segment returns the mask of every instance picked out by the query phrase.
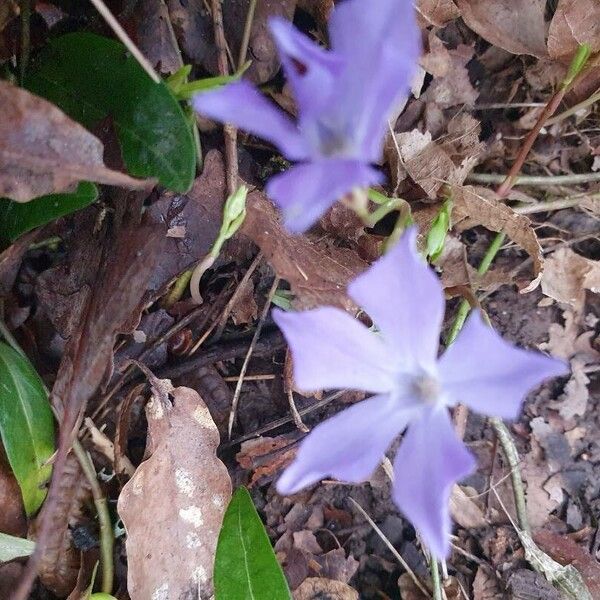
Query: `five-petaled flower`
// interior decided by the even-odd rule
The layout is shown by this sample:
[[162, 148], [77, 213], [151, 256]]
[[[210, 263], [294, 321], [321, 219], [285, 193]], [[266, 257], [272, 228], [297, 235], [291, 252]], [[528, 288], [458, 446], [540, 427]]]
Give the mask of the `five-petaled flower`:
[[420, 33], [416, 24], [412, 0], [347, 0], [334, 8], [328, 24], [332, 50], [324, 50], [298, 31], [287, 21], [274, 18], [269, 22], [285, 72], [296, 100], [298, 116], [296, 124], [245, 81], [236, 82], [217, 90], [198, 94], [193, 99], [194, 108], [200, 113], [223, 122], [228, 122], [271, 142], [289, 159], [300, 163], [270, 180], [266, 188], [267, 193], [282, 209], [289, 231], [301, 232], [307, 229], [338, 199], [355, 189], [379, 183], [383, 176], [370, 165], [380, 159], [387, 122], [394, 108], [407, 94], [420, 51]]
[[272, 315], [292, 348], [295, 382], [304, 391], [348, 387], [378, 394], [345, 410], [316, 427], [302, 443], [296, 458], [279, 479], [276, 487], [280, 493], [291, 494], [327, 476], [350, 482], [362, 482], [371, 475], [398, 434], [407, 429], [394, 461], [395, 479], [393, 497], [398, 507], [413, 524], [436, 557], [443, 558], [448, 554], [451, 522], [447, 505], [453, 484], [473, 472], [475, 460], [455, 432], [447, 409], [461, 402], [476, 412], [508, 419], [516, 419], [526, 393], [548, 378], [567, 374], [566, 364], [541, 353], [517, 348], [505, 341], [484, 322], [479, 311], [470, 316], [456, 342], [438, 359], [438, 344], [444, 309], [444, 297], [440, 281], [416, 252], [416, 229], [410, 228], [399, 243], [350, 284], [348, 289], [350, 297], [367, 312], [380, 330], [380, 336], [340, 309], [324, 307], [297, 313], [274, 310]]

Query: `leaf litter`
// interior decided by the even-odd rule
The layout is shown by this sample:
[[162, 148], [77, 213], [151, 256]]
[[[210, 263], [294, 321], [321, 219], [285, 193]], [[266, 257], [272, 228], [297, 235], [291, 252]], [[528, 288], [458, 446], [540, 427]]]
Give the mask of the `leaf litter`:
[[[348, 494], [362, 504], [426, 587], [430, 580], [412, 528], [390, 505], [386, 479], [379, 471], [364, 486], [326, 484], [291, 498], [277, 496], [270, 484], [293, 456], [301, 435], [289, 414], [289, 392], [309, 429], [357, 397], [347, 394], [332, 402], [326, 394], [302, 395], [284, 382], [285, 352], [276, 344], [254, 353], [241, 392], [238, 424], [231, 441], [217, 440], [215, 422], [224, 433], [235, 378], [274, 274], [283, 279], [275, 298], [297, 309], [332, 304], [356, 312], [344, 288], [376, 258], [394, 224], [393, 214], [372, 229], [352, 220], [343, 206], [335, 206], [307, 236], [289, 236], [262, 189], [266, 171], [279, 167], [271, 149], [246, 134], [239, 137], [240, 171], [251, 187], [246, 222], [201, 282], [206, 305], [194, 314], [185, 291], [167, 308], [162, 301], [175, 281], [208, 252], [219, 230], [229, 164], [223, 157], [220, 133], [204, 126], [201, 139], [207, 151], [192, 189], [186, 193], [143, 190], [139, 195], [103, 188], [100, 203], [25, 235], [0, 253], [0, 281], [6, 322], [17, 324], [15, 333], [66, 412], [60, 420], [63, 439], [79, 419], [103, 407], [94, 422], [114, 440], [118, 405], [137, 387], [133, 375], [109, 398], [106, 394], [126, 364], [120, 357], [137, 356], [163, 335], [158, 353], [141, 355], [156, 370], [178, 368], [177, 386], [165, 403], [164, 421], [146, 417], [157, 397], [143, 410], [144, 397], [136, 392], [127, 408], [127, 427], [119, 426], [119, 452], [138, 468], [124, 488], [112, 478], [112, 464], [87, 442], [107, 495], [124, 509], [128, 541], [117, 540], [117, 549], [129, 559], [130, 597], [149, 598], [159, 584], [188, 587], [201, 573], [176, 562], [197, 560], [209, 579], [222, 511], [216, 510], [200, 529], [208, 550], [200, 555], [179, 552], [192, 523], [183, 522], [175, 503], [160, 501], [180, 495], [175, 476], [184, 467], [199, 491], [213, 472], [225, 498], [229, 481], [248, 483], [295, 597], [419, 597], [413, 581], [366, 524], [347, 509]], [[421, 65], [427, 75], [391, 127], [383, 166], [390, 178], [380, 191], [407, 199], [415, 219], [426, 234], [450, 190], [452, 195], [451, 228], [437, 266], [448, 296], [460, 295], [480, 304], [501, 333], [524, 346], [542, 348], [571, 362], [571, 377], [545, 387], [529, 398], [523, 418], [513, 425], [537, 545], [557, 562], [577, 567], [594, 598], [598, 588], [596, 515], [600, 425], [593, 410], [598, 396], [598, 183], [552, 185], [552, 175], [591, 173], [599, 145], [597, 109], [591, 104], [542, 131], [521, 171], [549, 179], [545, 187], [527, 186], [499, 201], [488, 184], [469, 180], [473, 172], [506, 175], [540, 108], [551, 96], [578, 44], [586, 42], [597, 52], [600, 42], [593, 2], [520, 2], [510, 6], [496, 0], [419, 0], [417, 6], [425, 47]], [[480, 470], [453, 494], [459, 552], [452, 555], [445, 592], [450, 599], [462, 588], [474, 600], [556, 593], [544, 577], [524, 567], [522, 543], [529, 557], [538, 555], [526, 536], [519, 541], [491, 490], [493, 485], [514, 518], [510, 472], [484, 421], [470, 414], [464, 439], [480, 456]], [[75, 154], [54, 154], [46, 169], [19, 160], [19, 200], [67, 189], [101, 171], [100, 183], [148, 186], [108, 167], [123, 164], [110, 158], [105, 136], [85, 130], [47, 102], [9, 84], [0, 83], [10, 102], [24, 102], [26, 118], [48, 119], [66, 146], [77, 139]], [[180, 58], [201, 73], [218, 73], [212, 16], [205, 2], [148, 2], [148, 20], [141, 24], [124, 11], [117, 18], [137, 30], [136, 39], [161, 73], [175, 72]], [[57, 502], [45, 504], [54, 521], [39, 568], [42, 586], [65, 598], [76, 586], [82, 554], [89, 560], [97, 550], [82, 542], [86, 530], [97, 547], [98, 533], [85, 482], [69, 460], [59, 479]], [[272, 3], [259, 1], [249, 31], [248, 54], [254, 61], [246, 76], [267, 85], [274, 98], [289, 98], [278, 74], [280, 63], [265, 23], [271, 14], [292, 18], [309, 35], [325, 44], [330, 1]], [[258, 248], [264, 256], [219, 334], [187, 353], [220, 317], [209, 309], [231, 293], [226, 282], [239, 281]], [[233, 66], [243, 41], [248, 2], [224, 4], [225, 37]], [[600, 80], [592, 67], [566, 97], [560, 112], [588, 98]], [[507, 233], [508, 241], [485, 276], [476, 271], [494, 231]], [[0, 13], [0, 56], [10, 52], [14, 6]], [[12, 585], [21, 565], [0, 566], [0, 590]], [[207, 428], [198, 427], [183, 406], [204, 406]], [[1, 151], [0, 183], [15, 167]], [[150, 578], [138, 576], [149, 553], [156, 562]], [[16, 515], [14, 494], [7, 494], [0, 505]], [[169, 435], [156, 432], [170, 417], [176, 422]], [[165, 312], [154, 330], [143, 318]], [[201, 494], [194, 501], [204, 514], [211, 506]], [[171, 526], [157, 529], [154, 507]], [[559, 200], [566, 207], [546, 212], [544, 203]], [[182, 371], [181, 365], [205, 358], [207, 364]], [[268, 319], [262, 337], [271, 344], [273, 327]], [[42, 134], [33, 150], [47, 149], [47, 136]], [[186, 327], [169, 335], [189, 315], [195, 315]], [[23, 515], [11, 532], [23, 535]], [[546, 574], [551, 581], [559, 569], [555, 563]], [[121, 591], [128, 585], [123, 573], [118, 578]], [[32, 533], [44, 516], [30, 520]], [[26, 142], [19, 127], [16, 146]]]

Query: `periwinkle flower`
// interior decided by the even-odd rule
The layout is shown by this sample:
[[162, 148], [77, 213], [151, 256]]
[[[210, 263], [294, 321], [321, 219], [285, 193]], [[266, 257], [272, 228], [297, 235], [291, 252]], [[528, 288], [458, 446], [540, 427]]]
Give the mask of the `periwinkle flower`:
[[394, 460], [393, 498], [398, 507], [413, 524], [436, 558], [444, 558], [448, 554], [451, 523], [448, 506], [452, 485], [474, 471], [475, 460], [454, 431], [448, 409], [460, 402], [477, 412], [506, 419], [516, 419], [526, 393], [548, 378], [567, 374], [566, 364], [538, 352], [520, 349], [505, 341], [474, 312], [467, 321], [457, 340], [438, 359], [438, 344], [444, 309], [444, 297], [440, 281], [416, 252], [416, 228], [410, 228], [392, 249], [349, 285], [350, 297], [369, 314], [382, 334], [374, 333], [341, 309], [324, 307], [297, 313], [273, 310], [274, 319], [283, 332], [292, 350], [295, 383], [305, 391], [351, 388], [376, 393], [374, 397], [358, 403], [320, 424], [303, 440], [296, 458], [279, 479], [276, 489], [283, 494], [292, 494], [328, 476], [355, 483], [366, 480], [374, 471], [395, 438], [407, 429]]
[[296, 124], [247, 82], [236, 82], [217, 90], [196, 95], [193, 100], [194, 108], [200, 113], [217, 120], [231, 123], [271, 142], [290, 160], [300, 162], [286, 172], [270, 179], [265, 190], [283, 211], [285, 223], [291, 232], [305, 231], [338, 199], [356, 188], [362, 188], [381, 182], [383, 176], [370, 165], [380, 159], [387, 122], [394, 108], [407, 94], [420, 51], [420, 33], [416, 24], [412, 0], [348, 0], [335, 7], [329, 21], [330, 51], [324, 50], [283, 19], [271, 18], [270, 25], [286, 75], [296, 100], [298, 115]]

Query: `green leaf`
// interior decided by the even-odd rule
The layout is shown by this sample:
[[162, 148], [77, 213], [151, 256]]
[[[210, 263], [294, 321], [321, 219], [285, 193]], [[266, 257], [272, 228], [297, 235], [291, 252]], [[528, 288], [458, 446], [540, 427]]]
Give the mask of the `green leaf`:
[[25, 557], [31, 555], [35, 548], [35, 543], [29, 540], [1, 533], [0, 534], [0, 563], [7, 562], [21, 557]]
[[87, 182], [81, 182], [75, 192], [71, 193], [52, 194], [40, 197], [26, 203], [13, 202], [7, 199], [0, 199], [0, 238], [6, 241], [12, 242], [23, 234], [35, 228], [46, 224], [62, 216], [69, 214], [87, 206], [96, 200], [99, 192], [94, 184]]
[[235, 492], [226, 512], [219, 537], [215, 559], [214, 576], [215, 600], [290, 600], [291, 596], [286, 580], [278, 563], [263, 525], [246, 488], [240, 487]]
[[35, 513], [41, 505], [46, 495], [45, 483], [50, 479], [51, 467], [47, 462], [55, 451], [54, 426], [53, 417], [43, 383], [39, 376], [27, 358], [4, 343], [0, 341], [0, 434], [10, 465], [20, 487], [27, 515]]
[[153, 82], [121, 43], [91, 33], [79, 32], [65, 35], [54, 40], [40, 53], [32, 65], [25, 83], [27, 89], [51, 101], [71, 117], [89, 129], [110, 115], [120, 143], [124, 162], [131, 174], [140, 177], [157, 177], [162, 185], [177, 192], [187, 192], [191, 186], [195, 175], [196, 159], [194, 142], [190, 126], [180, 105], [166, 84]]

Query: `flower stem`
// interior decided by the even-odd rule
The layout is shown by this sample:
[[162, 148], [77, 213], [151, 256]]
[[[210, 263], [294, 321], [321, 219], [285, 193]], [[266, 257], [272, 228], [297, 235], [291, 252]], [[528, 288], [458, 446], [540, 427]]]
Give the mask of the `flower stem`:
[[442, 596], [442, 592], [441, 583], [438, 565], [437, 559], [431, 555], [430, 558], [430, 568], [432, 580], [433, 594], [433, 600], [443, 600]]
[[[505, 240], [505, 234], [501, 232], [497, 233], [487, 250], [476, 272], [482, 276], [486, 274], [490, 267], [493, 261]], [[446, 346], [454, 342], [458, 334], [462, 328], [470, 311], [471, 307], [468, 301], [464, 298], [460, 304], [455, 318], [449, 333], [446, 339]]]

